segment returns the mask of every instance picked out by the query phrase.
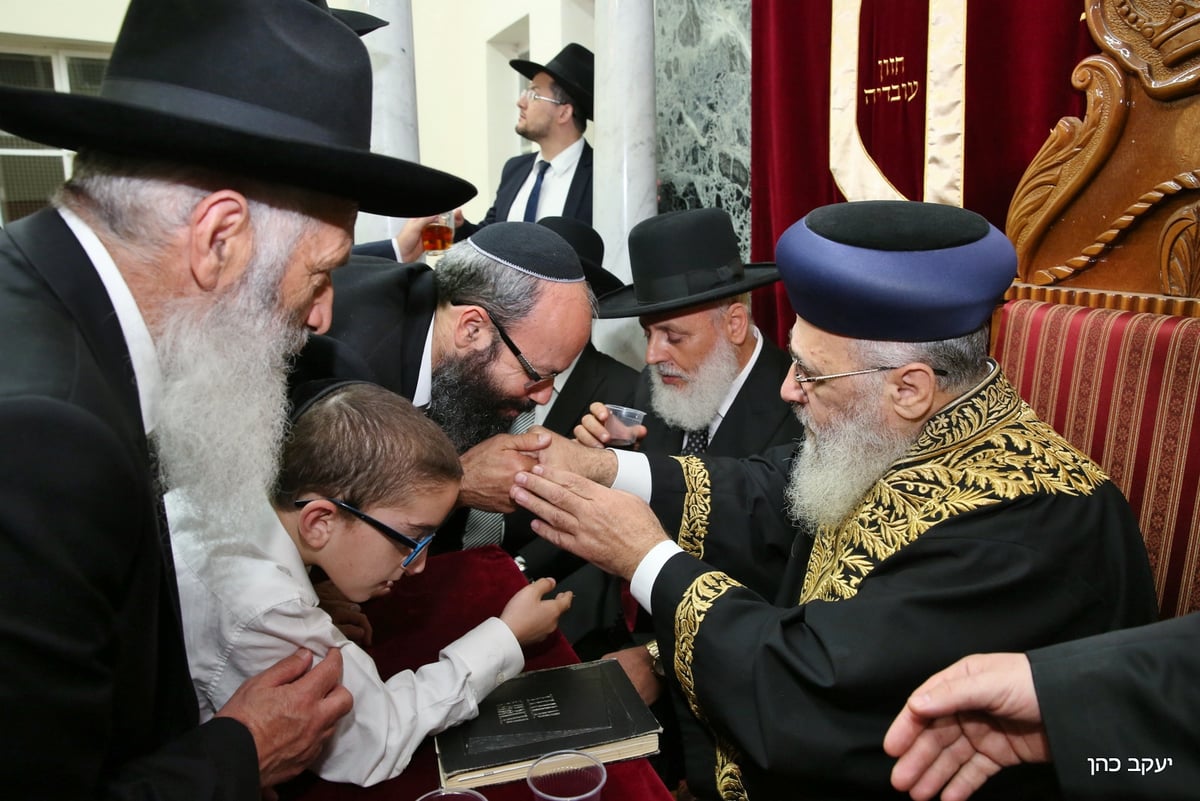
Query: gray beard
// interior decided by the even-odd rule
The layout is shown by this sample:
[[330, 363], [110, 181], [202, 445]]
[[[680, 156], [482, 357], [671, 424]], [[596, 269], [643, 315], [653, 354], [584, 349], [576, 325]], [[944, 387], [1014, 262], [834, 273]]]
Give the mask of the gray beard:
[[279, 453], [287, 422], [286, 372], [288, 356], [299, 349], [307, 335], [303, 324], [279, 309], [277, 270], [271, 275], [250, 275], [214, 303], [178, 302], [168, 308], [164, 325], [154, 338], [163, 376], [159, 418], [152, 435], [158, 453], [163, 490], [176, 490], [198, 514], [211, 539], [238, 539], [241, 526], [267, 499], [275, 481]]
[[906, 452], [913, 442], [912, 438], [891, 430], [873, 404], [876, 393], [863, 393], [851, 403], [855, 411], [840, 419], [827, 424], [824, 431], [814, 429], [803, 407], [796, 407], [797, 416], [806, 428], [804, 441], [793, 459], [785, 495], [788, 511], [794, 521], [811, 526], [814, 530], [821, 526], [838, 526], [859, 505], [868, 492]]
[[[690, 377], [666, 364], [649, 366], [651, 406], [655, 413], [670, 426], [687, 431], [706, 429], [717, 414], [741, 368], [734, 345], [722, 337], [717, 339], [715, 347]], [[689, 381], [681, 387], [669, 386], [662, 381], [663, 375], [683, 376]]]
[[509, 430], [512, 420], [511, 411], [521, 412], [531, 410], [536, 404], [527, 398], [513, 399], [506, 396], [496, 387], [491, 378], [491, 365], [495, 360], [498, 348], [494, 345], [489, 351], [474, 351], [464, 356], [448, 358], [432, 372], [430, 402], [426, 409], [426, 415], [441, 427], [460, 454], [486, 439]]

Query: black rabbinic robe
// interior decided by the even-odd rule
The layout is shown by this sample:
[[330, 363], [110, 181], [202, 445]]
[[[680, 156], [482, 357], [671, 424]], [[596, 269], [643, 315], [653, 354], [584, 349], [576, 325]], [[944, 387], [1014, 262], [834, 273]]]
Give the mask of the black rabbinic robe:
[[[840, 528], [822, 528], [810, 544], [799, 534], [774, 605], [711, 564], [684, 553], [667, 561], [653, 588], [654, 619], [665, 662], [720, 745], [715, 787], [723, 799], [900, 798], [888, 781], [893, 761], [881, 750], [884, 733], [912, 690], [935, 671], [970, 653], [1026, 649], [1152, 621], [1157, 608], [1143, 542], [1127, 502], [1100, 469], [1039, 419], [995, 369], [989, 378], [929, 421], [919, 439], [873, 488]], [[655, 504], [683, 508], [683, 527], [706, 529], [708, 546], [731, 537], [746, 541], [747, 531], [779, 529], [787, 467], [778, 448], [771, 459], [702, 461], [693, 457], [655, 466]], [[1046, 765], [1002, 771], [977, 794], [981, 797], [1059, 797]]]

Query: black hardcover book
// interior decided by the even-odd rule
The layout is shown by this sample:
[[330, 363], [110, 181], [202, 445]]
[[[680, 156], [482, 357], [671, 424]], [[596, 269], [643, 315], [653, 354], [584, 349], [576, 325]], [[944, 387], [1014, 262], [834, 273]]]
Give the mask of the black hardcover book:
[[657, 753], [661, 727], [616, 660], [600, 660], [524, 673], [500, 685], [481, 702], [478, 717], [437, 735], [436, 744], [442, 786], [449, 788], [477, 787], [525, 778], [529, 765], [545, 753], [567, 749], [586, 751], [605, 763]]

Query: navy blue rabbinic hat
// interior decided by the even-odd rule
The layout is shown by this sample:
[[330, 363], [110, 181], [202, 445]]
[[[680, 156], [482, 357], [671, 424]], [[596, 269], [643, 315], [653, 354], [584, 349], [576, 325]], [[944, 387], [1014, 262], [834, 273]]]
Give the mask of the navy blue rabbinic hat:
[[720, 209], [690, 209], [661, 214], [638, 223], [629, 232], [628, 248], [633, 284], [601, 297], [599, 304], [599, 318], [619, 318], [656, 314], [689, 307], [741, 294], [779, 279], [779, 273], [773, 263], [742, 264], [737, 236], [728, 213]]
[[415, 163], [370, 152], [372, 73], [367, 50], [351, 28], [309, 0], [130, 0], [98, 97], [0, 86], [0, 130], [76, 152], [83, 149], [208, 167], [247, 177], [322, 192], [356, 201], [361, 210], [397, 216], [415, 216], [455, 207], [474, 196], [476, 188], [462, 179]]
[[985, 325], [1016, 275], [1016, 251], [1007, 237], [979, 214], [952, 206], [912, 201], [856, 201], [819, 207], [786, 230], [776, 245], [776, 262], [791, 304], [799, 317], [827, 332], [856, 339], [888, 341], [937, 341], [965, 335]]
[[529, 222], [501, 222], [485, 226], [466, 239], [465, 244], [484, 256], [519, 271], [540, 279], [563, 283], [582, 283], [585, 278], [579, 257], [567, 241], [548, 227]]
[[544, 65], [528, 60], [516, 59], [510, 60], [510, 66], [523, 76], [531, 80], [540, 72], [548, 73], [554, 80], [571, 98], [578, 111], [587, 119], [593, 119], [594, 55], [588, 48], [576, 43], [570, 43]]

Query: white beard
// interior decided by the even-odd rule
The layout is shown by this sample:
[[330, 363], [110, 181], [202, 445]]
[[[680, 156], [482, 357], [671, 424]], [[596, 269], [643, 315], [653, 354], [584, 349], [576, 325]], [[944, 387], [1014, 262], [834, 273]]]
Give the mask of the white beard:
[[302, 322], [280, 309], [278, 288], [283, 267], [264, 258], [261, 264], [251, 265], [242, 281], [214, 301], [181, 301], [170, 305], [154, 340], [163, 375], [160, 415], [152, 436], [157, 447], [164, 490], [177, 490], [201, 516], [212, 538], [236, 539], [253, 510], [265, 504], [276, 477], [278, 457], [287, 421], [286, 371], [288, 357], [302, 346], [307, 334]]
[[[741, 368], [734, 345], [723, 337], [719, 337], [711, 352], [690, 376], [667, 363], [651, 366], [649, 371], [652, 410], [670, 426], [687, 431], [707, 429], [717, 414]], [[688, 380], [683, 386], [669, 386], [662, 381], [663, 375], [680, 376]]]
[[814, 429], [804, 407], [796, 406], [796, 413], [806, 430], [803, 444], [794, 457], [785, 494], [789, 513], [793, 520], [814, 527], [839, 525], [856, 508], [871, 488], [910, 447], [913, 439], [888, 427], [875, 401], [880, 395], [876, 386], [873, 392], [864, 391], [850, 401], [851, 412], [826, 424], [823, 431]]

